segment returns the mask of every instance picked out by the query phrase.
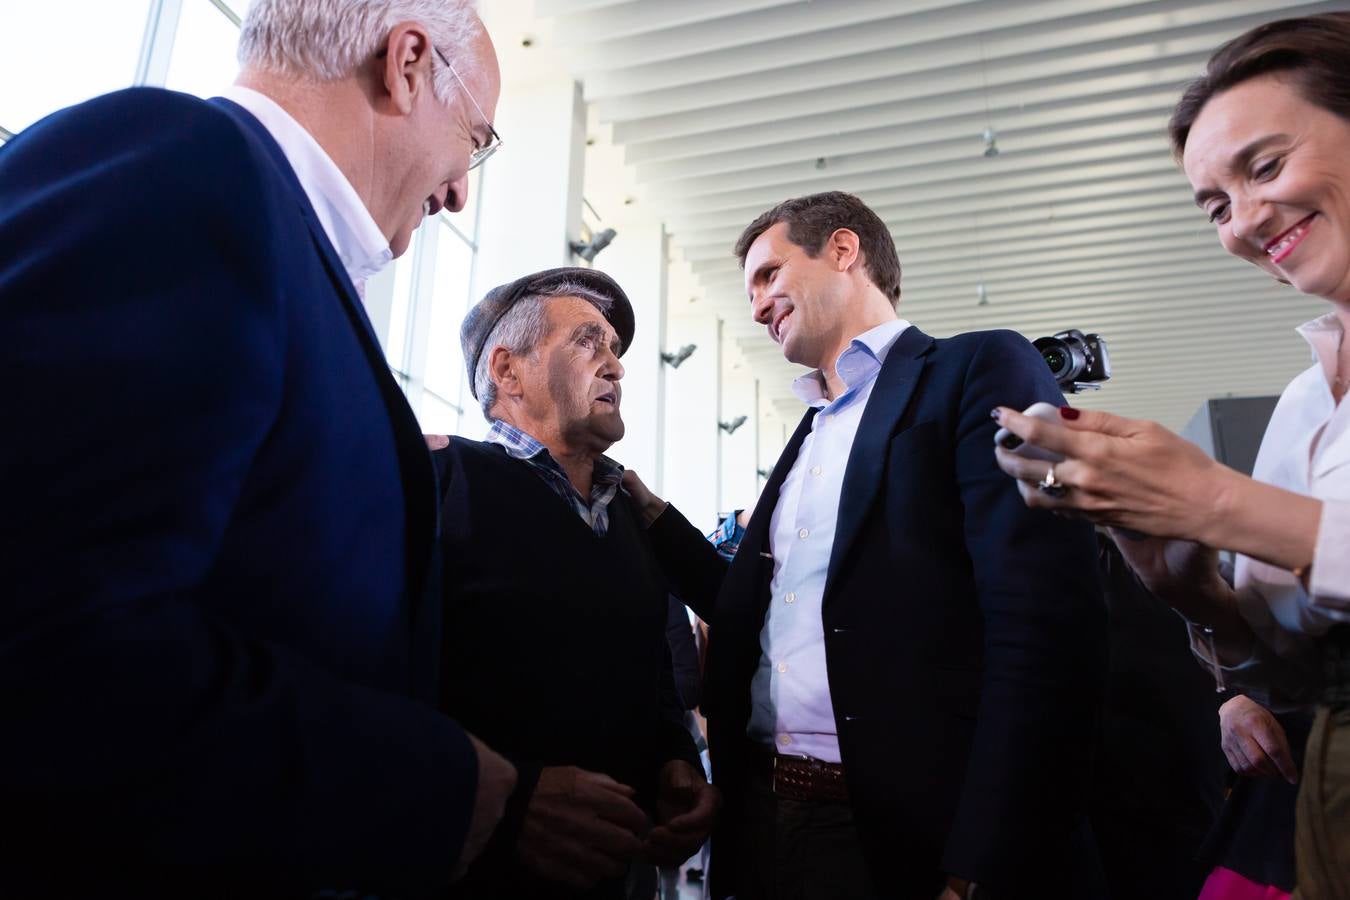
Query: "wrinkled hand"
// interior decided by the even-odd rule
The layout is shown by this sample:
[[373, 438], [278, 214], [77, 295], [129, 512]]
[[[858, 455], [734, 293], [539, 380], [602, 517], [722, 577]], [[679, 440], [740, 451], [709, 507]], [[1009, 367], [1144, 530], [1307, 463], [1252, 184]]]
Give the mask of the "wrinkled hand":
[[652, 492], [642, 481], [634, 470], [626, 469], [622, 476], [622, 486], [630, 494], [644, 521], [644, 525], [650, 526], [665, 509], [668, 504]]
[[673, 760], [666, 763], [659, 774], [657, 808], [657, 827], [653, 828], [644, 846], [645, 856], [656, 865], [678, 866], [697, 852], [711, 832], [721, 805], [720, 792], [706, 781], [702, 772], [683, 760]]
[[478, 776], [474, 805], [465, 841], [453, 877], [457, 878], [463, 875], [472, 861], [481, 853], [493, 831], [502, 818], [506, 802], [516, 785], [517, 774], [513, 765], [471, 734], [467, 736], [477, 756]]
[[1298, 772], [1293, 762], [1286, 733], [1280, 724], [1268, 710], [1248, 697], [1238, 694], [1223, 704], [1219, 710], [1222, 749], [1234, 772], [1249, 777], [1281, 777], [1292, 785], [1298, 782]]
[[424, 434], [424, 439], [429, 450], [437, 450], [445, 448], [449, 445], [449, 437], [446, 435], [430, 434]]
[[1211, 460], [1201, 449], [1154, 422], [1124, 418], [1096, 410], [1071, 410], [1078, 418], [1047, 422], [1000, 406], [998, 423], [1032, 444], [1062, 454], [1067, 459], [1054, 465], [1056, 480], [1070, 488], [1062, 498], [1050, 497], [1036, 487], [1051, 465], [1043, 460], [1026, 459], [1000, 447], [994, 448], [1000, 468], [1015, 478], [1026, 505], [1077, 515], [1097, 523], [1163, 537], [1203, 541], [1221, 498], [1243, 476]]
[[634, 790], [602, 774], [569, 766], [544, 768], [529, 802], [516, 851], [522, 863], [545, 878], [579, 890], [589, 889], [603, 879], [620, 877], [625, 873], [631, 860], [643, 850], [641, 836], [648, 827], [647, 815], [633, 802]]

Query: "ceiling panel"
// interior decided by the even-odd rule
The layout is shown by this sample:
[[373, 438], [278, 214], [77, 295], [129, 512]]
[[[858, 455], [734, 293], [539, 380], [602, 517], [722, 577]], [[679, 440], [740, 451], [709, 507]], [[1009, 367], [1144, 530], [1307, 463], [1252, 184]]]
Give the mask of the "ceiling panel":
[[[905, 270], [901, 314], [937, 337], [979, 328], [1012, 328], [1032, 338], [1071, 326], [1104, 334], [1117, 374], [1103, 391], [1074, 401], [1181, 426], [1208, 396], [1276, 393], [1309, 361], [1294, 327], [1326, 309], [1224, 254], [1170, 157], [1164, 129], [1174, 101], [1217, 44], [1264, 20], [1343, 8], [1342, 2], [1299, 3], [1274, 0], [697, 0], [534, 0], [552, 49], [583, 86], [593, 120], [620, 147], [643, 204], [668, 224], [674, 255], [688, 262], [703, 297], [760, 381], [762, 395], [791, 423], [801, 414], [789, 384], [801, 370], [786, 363], [750, 315], [732, 245], [744, 224], [780, 199], [834, 188], [857, 193], [888, 222]], [[999, 154], [985, 157], [984, 128], [994, 130]]]

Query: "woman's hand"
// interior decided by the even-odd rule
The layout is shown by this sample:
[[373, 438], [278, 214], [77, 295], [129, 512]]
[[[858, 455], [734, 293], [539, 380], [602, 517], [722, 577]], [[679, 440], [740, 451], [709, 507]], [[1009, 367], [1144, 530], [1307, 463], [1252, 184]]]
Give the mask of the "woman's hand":
[[1214, 518], [1222, 516], [1233, 479], [1243, 477], [1210, 459], [1201, 449], [1152, 421], [1126, 419], [1103, 412], [1062, 408], [1060, 422], [1048, 422], [1002, 407], [996, 410], [999, 424], [1031, 444], [1062, 454], [1066, 460], [1053, 465], [1056, 482], [1068, 488], [1061, 496], [1051, 496], [1037, 487], [1051, 466], [1043, 460], [1026, 459], [998, 446], [995, 451], [1000, 467], [1019, 481], [1019, 489], [1028, 505], [1080, 516], [1097, 523], [1162, 537], [1178, 538], [1206, 543]]

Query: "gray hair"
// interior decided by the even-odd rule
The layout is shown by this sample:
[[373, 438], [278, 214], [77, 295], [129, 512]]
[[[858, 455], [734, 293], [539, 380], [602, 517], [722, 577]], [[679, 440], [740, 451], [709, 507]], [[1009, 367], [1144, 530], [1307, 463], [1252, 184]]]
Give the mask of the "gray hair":
[[[241, 26], [237, 55], [240, 65], [330, 82], [347, 76], [380, 49], [393, 25], [413, 20], [426, 26], [436, 45], [461, 75], [477, 70], [480, 61], [471, 48], [483, 29], [476, 15], [476, 0], [254, 0]], [[433, 89], [438, 100], [449, 104], [457, 87], [454, 76], [437, 63]]]
[[474, 390], [487, 421], [495, 421], [490, 411], [497, 401], [497, 385], [490, 375], [490, 361], [493, 349], [501, 345], [513, 354], [526, 355], [533, 353], [540, 342], [548, 336], [547, 300], [560, 297], [576, 297], [589, 303], [603, 314], [607, 314], [613, 305], [612, 299], [589, 288], [572, 282], [564, 282], [537, 293], [526, 295], [516, 302], [489, 333], [473, 375]]

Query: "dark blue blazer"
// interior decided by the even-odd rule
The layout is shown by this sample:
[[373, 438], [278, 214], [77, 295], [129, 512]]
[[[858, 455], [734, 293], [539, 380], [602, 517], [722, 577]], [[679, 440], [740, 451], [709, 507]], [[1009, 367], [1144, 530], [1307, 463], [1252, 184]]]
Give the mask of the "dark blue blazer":
[[[941, 891], [944, 872], [978, 880], [997, 898], [1098, 897], [1100, 872], [1085, 821], [1087, 784], [1105, 672], [1105, 613], [1098, 582], [1092, 528], [1025, 507], [1013, 483], [994, 463], [992, 410], [997, 404], [1023, 408], [1038, 400], [1064, 402], [1042, 359], [1025, 339], [1008, 331], [978, 332], [936, 341], [912, 326], [897, 339], [881, 368], [848, 458], [822, 610], [827, 667], [842, 759], [860, 841], [882, 896], [930, 900]], [[768, 480], [729, 570], [698, 531], [670, 508], [652, 525], [653, 542], [677, 591], [711, 626], [702, 708], [708, 720], [714, 779], [727, 804], [713, 841], [712, 888], [719, 898], [731, 892], [746, 825], [740, 818], [751, 751], [745, 736], [773, 565], [768, 556], [771, 514], [811, 423], [807, 412]]]
[[426, 592], [436, 528], [434, 474], [416, 422], [388, 369], [360, 301], [279, 147], [254, 118], [234, 104], [136, 88], [102, 97], [47, 117], [0, 149], [0, 326], [4, 437], [0, 444], [0, 699], [6, 738], [0, 742], [0, 894], [64, 893], [66, 880], [90, 878], [106, 892], [137, 881], [192, 897], [245, 884], [250, 896], [327, 887], [412, 895], [448, 882], [467, 827], [476, 781], [475, 757], [461, 728], [437, 710], [438, 599]]

